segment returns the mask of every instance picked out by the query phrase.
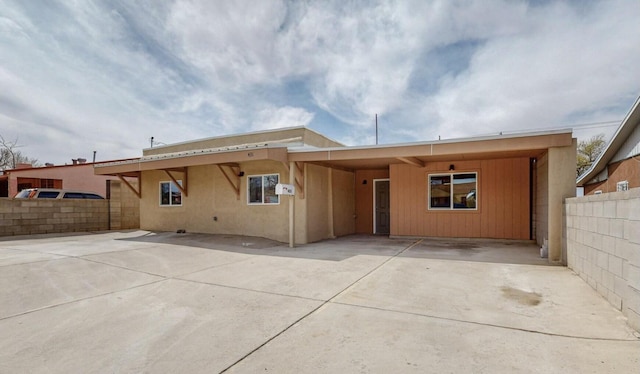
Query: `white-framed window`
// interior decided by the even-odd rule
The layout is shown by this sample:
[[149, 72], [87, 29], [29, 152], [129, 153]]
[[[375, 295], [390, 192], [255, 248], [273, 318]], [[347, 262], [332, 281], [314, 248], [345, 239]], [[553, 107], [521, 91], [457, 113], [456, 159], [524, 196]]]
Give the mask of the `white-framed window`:
[[617, 182], [616, 187], [616, 191], [618, 192], [623, 191], [627, 191], [629, 188], [629, 184], [627, 180], [623, 181]]
[[[182, 206], [182, 195], [181, 191], [175, 183], [171, 181], [160, 181], [160, 187], [159, 202], [160, 206]], [[182, 180], [178, 180], [178, 184], [182, 187]]]
[[428, 176], [428, 209], [439, 210], [473, 210], [477, 209], [477, 173], [472, 172], [470, 173], [458, 173], [432, 174]]
[[279, 181], [279, 174], [269, 174], [265, 175], [253, 175], [247, 177], [247, 201], [249, 205], [275, 205], [280, 203], [279, 196], [276, 193], [275, 188]]

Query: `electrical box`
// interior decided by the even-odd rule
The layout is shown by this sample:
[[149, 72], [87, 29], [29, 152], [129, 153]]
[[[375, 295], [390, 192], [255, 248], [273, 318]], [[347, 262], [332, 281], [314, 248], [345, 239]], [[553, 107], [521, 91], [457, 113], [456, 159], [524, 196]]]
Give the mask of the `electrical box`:
[[277, 184], [276, 186], [276, 190], [275, 190], [277, 195], [295, 195], [295, 187], [294, 185], [286, 184]]

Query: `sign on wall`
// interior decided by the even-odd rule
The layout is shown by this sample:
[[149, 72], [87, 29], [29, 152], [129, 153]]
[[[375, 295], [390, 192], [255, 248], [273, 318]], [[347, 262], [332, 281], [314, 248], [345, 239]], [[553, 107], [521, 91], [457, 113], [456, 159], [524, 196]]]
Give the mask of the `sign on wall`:
[[295, 195], [295, 187], [294, 185], [286, 184], [280, 184], [280, 183], [276, 185], [276, 194], [279, 195]]

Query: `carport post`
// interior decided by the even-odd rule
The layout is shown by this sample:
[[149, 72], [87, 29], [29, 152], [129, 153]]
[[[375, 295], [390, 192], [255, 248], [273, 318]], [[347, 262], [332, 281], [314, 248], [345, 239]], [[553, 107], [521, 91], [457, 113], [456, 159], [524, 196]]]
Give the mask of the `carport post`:
[[[290, 196], [289, 207], [289, 247], [294, 249], [295, 245], [295, 194]], [[296, 167], [295, 162], [291, 161], [289, 165], [289, 183], [295, 186], [295, 177]]]

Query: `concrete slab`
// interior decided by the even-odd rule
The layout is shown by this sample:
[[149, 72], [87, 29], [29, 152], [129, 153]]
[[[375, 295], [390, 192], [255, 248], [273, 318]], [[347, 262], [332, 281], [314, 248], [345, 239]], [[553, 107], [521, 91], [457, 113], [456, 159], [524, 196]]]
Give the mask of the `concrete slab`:
[[16, 249], [0, 248], [0, 267], [8, 265], [22, 264], [25, 263], [64, 258], [64, 256], [57, 255], [45, 253], [34, 252]]
[[239, 358], [247, 354], [316, 307], [318, 302], [297, 298], [278, 296], [176, 280], [166, 280], [154, 284], [77, 302], [0, 321], [1, 340], [0, 345], [0, 372], [60, 373], [135, 372], [212, 373], [219, 372]]
[[143, 249], [135, 249], [124, 251], [116, 251], [94, 255], [83, 256], [83, 258], [101, 263], [110, 264], [125, 268], [168, 277], [172, 277], [218, 267], [227, 264], [249, 260], [253, 255], [229, 252], [193, 247], [156, 244], [152, 247]]
[[328, 304], [232, 368], [228, 373], [517, 373], [637, 373], [640, 366], [639, 344], [635, 341], [608, 341], [568, 338], [452, 321], [413, 314], [335, 304]]
[[155, 282], [163, 278], [141, 273], [73, 258], [62, 259], [0, 267], [0, 318], [3, 318], [82, 299]]
[[633, 332], [625, 323], [620, 312], [611, 306], [576, 275], [563, 267], [437, 260], [397, 257], [343, 294], [334, 301], [341, 303], [378, 308], [462, 321], [536, 331], [553, 334], [594, 338], [621, 339], [633, 339]]
[[[135, 231], [0, 241], [0, 261], [7, 261], [0, 269], [0, 372], [66, 373], [71, 372], [466, 372], [589, 372], [593, 373], [634, 372], [640, 365], [640, 341], [624, 321], [624, 317], [565, 267], [530, 265], [531, 248], [519, 255], [499, 246], [469, 253], [463, 248], [428, 247], [411, 240], [366, 236], [353, 236], [290, 249], [281, 243], [244, 237]], [[16, 251], [28, 253], [15, 265]], [[509, 257], [520, 264], [505, 263]]]

